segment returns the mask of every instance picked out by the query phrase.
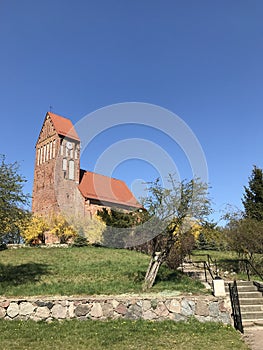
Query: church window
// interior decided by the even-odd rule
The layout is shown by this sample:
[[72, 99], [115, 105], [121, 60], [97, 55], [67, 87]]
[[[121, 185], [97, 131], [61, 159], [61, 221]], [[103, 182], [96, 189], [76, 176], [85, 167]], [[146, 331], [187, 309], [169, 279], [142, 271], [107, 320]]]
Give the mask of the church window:
[[67, 170], [67, 159], [65, 158], [63, 158], [62, 165], [62, 170], [65, 171]]
[[69, 162], [69, 178], [70, 180], [74, 180], [74, 162], [75, 161], [71, 160]]
[[68, 148], [66, 146], [66, 151], [65, 154], [67, 158], [68, 156]]
[[48, 162], [49, 158], [49, 142], [47, 145], [46, 155], [46, 159]]
[[71, 149], [70, 152], [70, 158], [73, 158], [73, 149]]
[[41, 147], [40, 150], [40, 164], [42, 164], [42, 159], [43, 151], [43, 147]]
[[78, 159], [78, 152], [76, 148], [75, 151], [75, 159]]
[[64, 151], [64, 147], [63, 143], [61, 143], [60, 148], [60, 153], [63, 157]]
[[40, 163], [40, 148], [38, 148], [37, 153], [37, 165], [41, 164]]
[[53, 158], [55, 158], [56, 152], [56, 146], [55, 148], [56, 144], [56, 140], [54, 140], [53, 143]]
[[50, 150], [50, 153], [49, 158], [52, 159], [52, 147], [53, 143], [51, 140], [50, 144], [50, 148], [49, 146]]
[[45, 162], [46, 158], [46, 145], [44, 145], [43, 154], [43, 162]]

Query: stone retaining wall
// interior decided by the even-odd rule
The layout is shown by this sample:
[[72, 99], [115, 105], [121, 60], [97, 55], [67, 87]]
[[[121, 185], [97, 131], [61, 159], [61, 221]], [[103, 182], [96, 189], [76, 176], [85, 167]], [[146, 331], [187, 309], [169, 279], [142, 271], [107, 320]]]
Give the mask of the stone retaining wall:
[[212, 296], [190, 296], [162, 297], [122, 296], [105, 296], [103, 297], [88, 297], [78, 298], [60, 297], [38, 298], [16, 299], [0, 299], [0, 317], [9, 320], [26, 320], [31, 319], [37, 321], [43, 320], [46, 321], [70, 319], [78, 319], [83, 320], [90, 319], [95, 320], [118, 319], [118, 318], [135, 320], [139, 319], [150, 320], [166, 320], [168, 319], [176, 321], [186, 320], [190, 317], [194, 317], [200, 321], [204, 322], [209, 321], [222, 322], [226, 324], [231, 324], [231, 310], [225, 298], [216, 298]]

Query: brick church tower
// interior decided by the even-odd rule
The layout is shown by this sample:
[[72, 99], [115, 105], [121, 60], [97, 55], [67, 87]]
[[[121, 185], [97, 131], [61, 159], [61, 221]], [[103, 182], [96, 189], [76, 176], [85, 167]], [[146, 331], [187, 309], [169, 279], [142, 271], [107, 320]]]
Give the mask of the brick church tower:
[[57, 213], [62, 212], [83, 214], [84, 208], [84, 199], [78, 189], [80, 174], [80, 140], [70, 120], [50, 112], [47, 112], [46, 116], [36, 144], [36, 153], [33, 190], [32, 209], [33, 213], [37, 213], [47, 216], [53, 213]]
[[133, 210], [138, 210], [142, 207], [124, 182], [120, 180], [88, 171], [80, 169], [80, 140], [70, 120], [61, 116], [48, 112], [45, 117], [36, 145], [36, 152], [33, 189], [32, 210], [33, 214], [38, 214], [49, 217], [53, 214], [64, 214], [67, 216], [85, 216], [91, 219], [102, 207], [107, 208], [119, 208], [126, 211]]

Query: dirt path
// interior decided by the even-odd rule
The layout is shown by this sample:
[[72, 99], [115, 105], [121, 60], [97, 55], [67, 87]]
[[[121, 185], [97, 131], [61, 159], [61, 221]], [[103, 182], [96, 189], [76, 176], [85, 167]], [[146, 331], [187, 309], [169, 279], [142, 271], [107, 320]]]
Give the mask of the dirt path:
[[251, 350], [262, 350], [263, 348], [263, 327], [250, 327], [252, 328], [245, 329], [244, 336], [244, 341], [247, 343]]

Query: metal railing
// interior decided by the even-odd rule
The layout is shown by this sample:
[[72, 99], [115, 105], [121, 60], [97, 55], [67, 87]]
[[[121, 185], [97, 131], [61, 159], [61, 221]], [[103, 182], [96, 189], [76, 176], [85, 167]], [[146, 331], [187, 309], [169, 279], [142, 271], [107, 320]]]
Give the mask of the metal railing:
[[234, 327], [242, 333], [244, 333], [242, 322], [241, 312], [240, 307], [238, 292], [237, 284], [235, 280], [233, 283], [228, 283], [230, 296], [231, 301], [232, 311], [232, 315], [234, 322]]
[[242, 262], [245, 264], [245, 268], [248, 280], [249, 282], [250, 280], [250, 278], [252, 274], [251, 274], [250, 270], [251, 270], [255, 273], [253, 274], [257, 276], [263, 281], [263, 277], [262, 275], [248, 259], [241, 259], [237, 261]]

